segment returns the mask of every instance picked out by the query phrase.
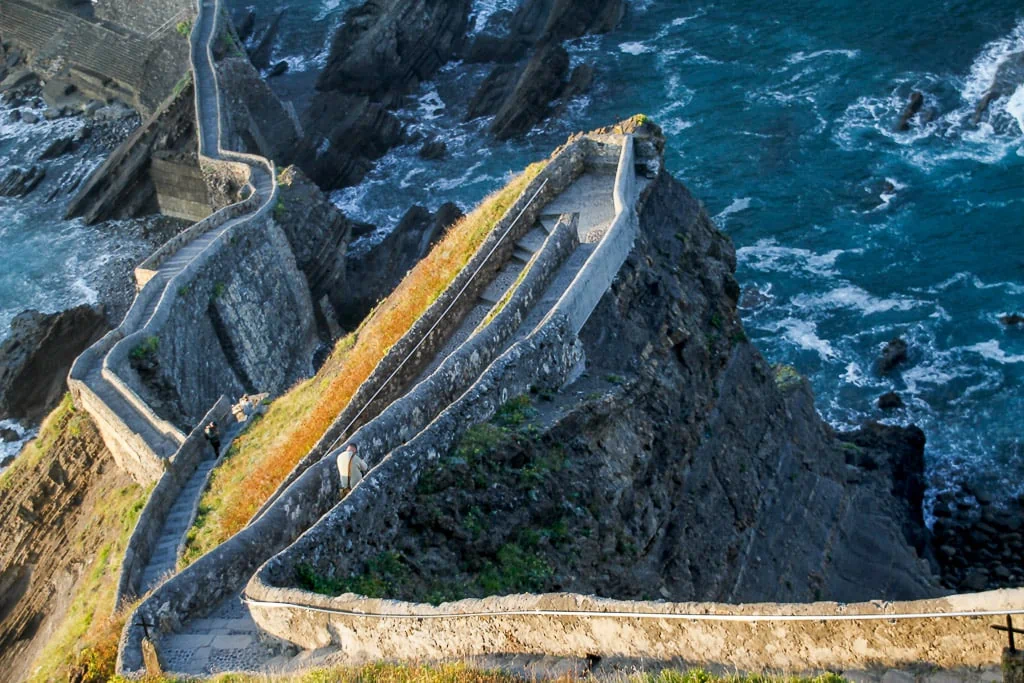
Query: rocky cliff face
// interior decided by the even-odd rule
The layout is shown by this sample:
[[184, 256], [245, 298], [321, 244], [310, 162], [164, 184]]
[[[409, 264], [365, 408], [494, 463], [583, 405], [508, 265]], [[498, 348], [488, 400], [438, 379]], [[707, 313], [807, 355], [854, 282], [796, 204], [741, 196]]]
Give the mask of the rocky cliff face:
[[365, 570], [384, 575], [399, 597], [435, 600], [500, 592], [574, 591], [618, 598], [728, 601], [793, 601], [921, 598], [941, 593], [930, 566], [921, 509], [924, 437], [919, 430], [870, 425], [852, 434], [835, 434], [816, 413], [808, 383], [790, 368], [769, 366], [745, 336], [735, 308], [740, 290], [733, 276], [735, 257], [731, 242], [714, 228], [699, 203], [664, 171], [651, 186], [641, 217], [641, 235], [622, 271], [581, 334], [589, 361], [585, 377], [561, 393], [514, 400], [492, 423], [475, 429], [417, 487], [415, 503], [399, 511], [398, 555], [372, 559]]

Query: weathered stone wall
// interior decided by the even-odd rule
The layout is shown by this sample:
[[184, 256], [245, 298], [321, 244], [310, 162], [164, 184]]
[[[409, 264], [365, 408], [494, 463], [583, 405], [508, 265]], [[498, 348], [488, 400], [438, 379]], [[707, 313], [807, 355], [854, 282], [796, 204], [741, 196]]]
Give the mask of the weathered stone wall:
[[[190, 18], [194, 11], [194, 4], [189, 0], [147, 0], [143, 3], [136, 0], [93, 0], [93, 10], [97, 18], [116, 23], [137, 32], [148, 35], [161, 28], [174, 32], [176, 23]], [[185, 40], [180, 35], [178, 39]]]
[[[993, 616], [964, 616], [964, 612], [1024, 613], [1024, 590], [1015, 589], [908, 602], [761, 604], [682, 603], [617, 601], [572, 594], [524, 595], [465, 600], [436, 607], [383, 600], [358, 600], [350, 595], [335, 599], [306, 594], [302, 600], [320, 611], [250, 601], [249, 607], [261, 627], [310, 649], [333, 643], [354, 659], [431, 658], [442, 652], [453, 659], [481, 654], [542, 652], [552, 656], [641, 658], [647, 661], [683, 660], [694, 666], [720, 666], [728, 670], [800, 672], [914, 665], [948, 668], [984, 666], [999, 663], [1003, 642], [992, 630]], [[293, 599], [294, 591], [262, 590], [260, 599], [283, 602]], [[918, 615], [909, 618], [882, 615]], [[853, 615], [872, 615], [860, 620]]]
[[111, 358], [110, 365], [157, 413], [180, 424], [195, 424], [222, 393], [235, 400], [245, 393], [267, 392], [277, 394], [311, 371], [311, 357], [316, 343], [312, 304], [304, 282], [281, 230], [269, 219], [240, 222], [220, 237], [195, 261], [191, 277], [170, 294], [173, 298], [160, 325], [147, 325], [144, 335], [159, 338], [156, 354], [161, 395], [155, 394], [153, 382], [143, 383], [127, 358], [133, 350], [125, 347], [119, 358]]
[[137, 521], [130, 538], [122, 561], [114, 605], [115, 612], [123, 607], [124, 602], [139, 598], [141, 578], [150, 560], [162, 526], [184, 487], [210, 448], [203, 434], [203, 426], [212, 420], [224, 425], [231, 416], [231, 402], [222, 396], [192, 431], [185, 442], [167, 464], [166, 470], [155, 487]]
[[[3, 0], [0, 29], [6, 40], [11, 40], [29, 51], [33, 67], [49, 75], [62, 75], [71, 79], [85, 93], [95, 98], [120, 97], [147, 116], [165, 99], [188, 66], [188, 41], [171, 27], [155, 35], [137, 31], [132, 25], [113, 22], [101, 23], [87, 20], [73, 13], [21, 0]], [[170, 14], [188, 10], [189, 0], [160, 0], [153, 5]], [[143, 3], [130, 3], [132, 12], [138, 11]]]
[[194, 159], [189, 162], [158, 154], [151, 159], [150, 168], [150, 176], [154, 184], [157, 204], [161, 214], [197, 222], [212, 214], [207, 187], [202, 174]]

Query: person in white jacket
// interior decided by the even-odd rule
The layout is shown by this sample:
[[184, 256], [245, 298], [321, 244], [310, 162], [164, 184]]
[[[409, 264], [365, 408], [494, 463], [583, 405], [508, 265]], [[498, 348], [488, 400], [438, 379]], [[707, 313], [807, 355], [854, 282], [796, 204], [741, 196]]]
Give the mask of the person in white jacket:
[[361, 480], [367, 469], [367, 464], [357, 454], [358, 448], [355, 443], [350, 443], [338, 454], [337, 463], [338, 469], [341, 481], [342, 497], [348, 494]]

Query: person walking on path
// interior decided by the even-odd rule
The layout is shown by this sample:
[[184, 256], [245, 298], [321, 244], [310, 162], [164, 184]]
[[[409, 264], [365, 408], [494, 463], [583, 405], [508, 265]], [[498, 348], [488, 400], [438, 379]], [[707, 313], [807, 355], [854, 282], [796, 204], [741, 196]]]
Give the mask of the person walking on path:
[[220, 451], [220, 435], [215, 421], [210, 421], [206, 426], [204, 430], [204, 435], [213, 448], [216, 457], [219, 457]]
[[342, 497], [348, 494], [361, 480], [367, 469], [367, 464], [357, 454], [358, 448], [356, 444], [350, 442], [339, 454], [337, 460], [338, 469], [341, 481]]

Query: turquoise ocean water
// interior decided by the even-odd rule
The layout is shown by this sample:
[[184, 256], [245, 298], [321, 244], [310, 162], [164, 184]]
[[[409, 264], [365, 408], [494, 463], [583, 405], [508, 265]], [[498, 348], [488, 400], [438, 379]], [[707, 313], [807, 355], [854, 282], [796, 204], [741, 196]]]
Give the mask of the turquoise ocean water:
[[[593, 92], [572, 103], [564, 117], [508, 144], [479, 143], [487, 121], [463, 122], [467, 97], [488, 68], [451, 65], [413, 96], [401, 115], [412, 127], [446, 140], [450, 154], [445, 161], [423, 163], [412, 145], [391, 151], [362, 185], [334, 193], [333, 200], [352, 217], [390, 227], [413, 202], [435, 208], [446, 200], [470, 206], [529, 162], [546, 156], [573, 131], [598, 127], [641, 111], [656, 119], [669, 137], [668, 166], [701, 200], [738, 249], [740, 284], [760, 290], [764, 304], [743, 312], [748, 333], [770, 361], [790, 363], [811, 378], [823, 416], [839, 428], [884, 416], [873, 405], [879, 394], [896, 389], [908, 404], [887, 421], [919, 424], [926, 432], [929, 473], [935, 491], [961, 476], [1008, 494], [1023, 491], [1024, 329], [1006, 329], [996, 318], [1024, 308], [1024, 87], [999, 99], [977, 127], [970, 122], [973, 109], [1003, 58], [1024, 49], [1024, 4], [991, 0], [919, 3], [872, 0], [695, 2], [650, 0], [631, 2], [624, 24], [612, 34], [581, 39], [569, 45], [573, 61], [596, 63], [598, 74]], [[285, 96], [303, 100], [326, 56], [327, 38], [350, 1], [238, 0], [236, 10], [254, 6], [265, 19], [275, 9], [287, 9], [274, 59], [288, 59], [292, 70], [275, 84]], [[877, 376], [873, 365], [883, 343], [898, 334], [910, 342], [910, 361], [890, 377]], [[912, 90], [920, 90], [935, 113], [930, 123], [914, 122], [906, 134], [891, 131]], [[516, 4], [511, 0], [476, 0], [474, 22], [481, 27], [490, 12]], [[57, 253], [54, 258], [91, 258]]]

